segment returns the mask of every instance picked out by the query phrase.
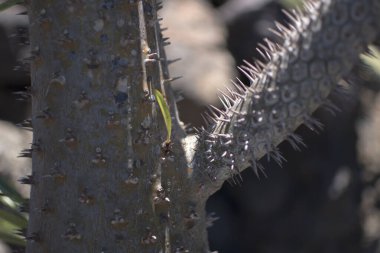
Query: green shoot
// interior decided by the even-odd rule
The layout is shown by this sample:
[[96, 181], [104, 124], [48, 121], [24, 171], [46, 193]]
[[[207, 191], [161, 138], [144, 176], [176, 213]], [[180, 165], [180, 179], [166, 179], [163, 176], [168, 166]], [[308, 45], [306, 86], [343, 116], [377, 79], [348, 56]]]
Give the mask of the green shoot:
[[160, 91], [156, 89], [154, 91], [155, 96], [160, 108], [161, 112], [163, 116], [167, 131], [167, 134], [166, 143], [170, 143], [171, 139], [172, 124], [171, 117], [170, 113], [169, 108], [164, 97]]

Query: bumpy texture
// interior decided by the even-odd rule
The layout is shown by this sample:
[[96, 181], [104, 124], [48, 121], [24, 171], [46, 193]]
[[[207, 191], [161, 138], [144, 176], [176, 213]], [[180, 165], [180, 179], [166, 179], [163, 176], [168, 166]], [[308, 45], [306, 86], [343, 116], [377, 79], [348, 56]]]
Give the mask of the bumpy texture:
[[263, 167], [256, 161], [266, 154], [280, 164], [284, 159], [275, 147], [281, 142], [287, 139], [296, 149], [303, 141], [292, 132], [302, 123], [314, 130], [321, 127], [320, 123], [311, 117], [311, 113], [323, 104], [334, 111], [336, 107], [326, 98], [337, 86], [338, 81], [349, 72], [353, 65], [357, 61], [359, 53], [363, 51], [368, 43], [374, 39], [380, 22], [378, 17], [380, 0], [341, 0], [335, 1], [325, 0], [321, 1], [307, 1], [304, 12], [298, 11], [287, 15], [292, 23], [288, 28], [277, 23], [278, 29], [277, 33], [284, 38], [284, 43], [281, 47], [266, 40], [266, 46], [261, 45], [260, 49], [268, 60], [267, 64], [257, 62], [252, 65], [248, 63], [240, 69], [251, 82], [250, 87], [246, 88], [238, 81], [236, 85], [236, 91], [221, 95], [225, 105], [225, 111], [213, 110], [209, 119], [211, 126], [199, 134], [199, 151], [196, 156], [195, 163], [202, 163], [199, 174], [210, 176], [215, 185], [219, 185], [227, 179], [251, 165], [257, 174]]

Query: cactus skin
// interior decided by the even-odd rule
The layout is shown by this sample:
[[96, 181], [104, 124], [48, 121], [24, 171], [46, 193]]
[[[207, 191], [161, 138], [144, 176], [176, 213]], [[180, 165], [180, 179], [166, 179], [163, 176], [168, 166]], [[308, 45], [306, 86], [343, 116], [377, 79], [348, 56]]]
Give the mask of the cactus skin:
[[27, 252], [84, 252], [166, 252], [209, 252], [207, 239], [205, 205], [207, 198], [220, 187], [224, 181], [249, 166], [260, 169], [257, 160], [266, 153], [279, 162], [283, 160], [275, 148], [282, 140], [289, 139], [295, 146], [302, 141], [292, 133], [302, 122], [314, 128], [319, 125], [309, 115], [319, 106], [328, 103], [327, 97], [341, 77], [348, 73], [365, 46], [372, 41], [379, 30], [380, 0], [358, 0], [315, 1], [308, 3], [306, 14], [296, 13], [294, 29], [279, 28], [285, 40], [283, 48], [268, 42], [269, 63], [263, 66], [243, 68], [251, 80], [251, 87], [246, 89], [239, 85], [237, 91], [225, 96], [226, 110], [210, 120], [216, 122], [198, 135], [197, 144], [193, 135], [185, 138], [177, 119], [173, 121], [173, 146], [164, 152], [161, 145], [165, 137], [165, 129], [158, 107], [150, 95], [156, 87], [166, 95], [173, 118], [177, 115], [174, 100], [166, 84], [169, 79], [157, 17], [156, 0], [104, 1], [62, 1], [40, 0], [31, 2], [29, 8], [31, 45], [35, 52], [32, 64], [32, 118], [34, 138], [32, 148], [25, 151], [24, 155], [33, 157], [33, 181], [30, 206], [30, 221], [27, 234]]
[[225, 111], [214, 110], [209, 118], [213, 124], [199, 134], [199, 142], [194, 164], [197, 168], [197, 176], [202, 178], [206, 175], [211, 178], [210, 183], [211, 192], [217, 190], [225, 180], [232, 177], [251, 165], [257, 175], [264, 170], [258, 161], [264, 155], [280, 164], [285, 160], [276, 148], [278, 144], [285, 140], [289, 141], [292, 146], [297, 149], [299, 145], [303, 145], [301, 138], [293, 133], [298, 126], [303, 123], [313, 130], [318, 130], [322, 125], [310, 115], [320, 106], [324, 106], [333, 111], [337, 109], [328, 99], [328, 94], [337, 89], [339, 80], [347, 74], [358, 60], [358, 56], [375, 37], [379, 29], [379, 1], [365, 0], [361, 1], [351, 0], [323, 1], [309, 1], [305, 4], [306, 10], [302, 13], [298, 11], [288, 15], [293, 22], [288, 28], [278, 24], [278, 34], [284, 38], [283, 46], [276, 45], [268, 41], [266, 46], [261, 46], [264, 50], [263, 55], [267, 57], [268, 64], [258, 63], [252, 65], [248, 63], [241, 70], [251, 82], [249, 88], [244, 88], [238, 81], [236, 85], [237, 91], [221, 95], [225, 105]]

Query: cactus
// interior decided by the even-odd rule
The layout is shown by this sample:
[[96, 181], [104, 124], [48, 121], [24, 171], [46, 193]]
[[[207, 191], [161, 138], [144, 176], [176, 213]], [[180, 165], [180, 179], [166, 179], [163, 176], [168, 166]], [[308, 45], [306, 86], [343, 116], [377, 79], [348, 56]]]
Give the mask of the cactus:
[[[380, 0], [331, 0], [309, 1], [305, 4], [305, 10], [287, 14], [293, 23], [288, 26], [278, 25], [277, 33], [285, 40], [282, 46], [267, 41], [261, 50], [268, 62], [247, 63], [241, 70], [251, 82], [248, 89], [237, 80], [235, 90], [220, 95], [226, 110], [212, 109], [208, 117], [209, 127], [199, 130], [197, 135], [186, 135], [179, 122], [175, 103], [171, 89], [157, 12], [161, 5], [154, 0], [106, 1], [60, 1], [42, 0], [30, 2], [28, 8], [32, 54], [31, 79], [33, 142], [31, 148], [23, 150], [21, 157], [32, 157], [33, 173], [25, 178], [24, 183], [31, 183], [30, 217], [27, 234], [27, 252], [209, 252], [207, 237], [205, 205], [207, 200], [227, 179], [234, 178], [250, 165], [258, 175], [263, 169], [257, 160], [266, 155], [280, 164], [284, 159], [275, 146], [287, 139], [296, 149], [303, 141], [292, 132], [302, 123], [315, 130], [321, 126], [310, 114], [320, 106], [335, 107], [328, 99], [328, 95], [339, 88], [338, 81], [348, 73], [368, 44], [375, 40], [379, 29]], [[172, 120], [170, 142], [166, 139], [168, 131], [154, 95], [156, 89], [166, 98]]]

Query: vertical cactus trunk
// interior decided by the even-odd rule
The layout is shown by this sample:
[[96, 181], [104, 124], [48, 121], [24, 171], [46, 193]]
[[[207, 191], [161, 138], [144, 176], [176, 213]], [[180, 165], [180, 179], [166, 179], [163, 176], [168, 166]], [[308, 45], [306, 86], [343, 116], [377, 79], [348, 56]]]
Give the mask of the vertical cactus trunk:
[[32, 1], [29, 7], [30, 27], [30, 36], [33, 58], [31, 73], [32, 85], [32, 106], [34, 134], [31, 155], [33, 159], [33, 173], [30, 179], [32, 183], [27, 251], [31, 253], [89, 252], [206, 252], [208, 248], [204, 212], [204, 203], [196, 203], [187, 181], [187, 163], [179, 141], [183, 132], [175, 120], [171, 147], [162, 148], [166, 137], [165, 125], [153, 94], [154, 89], [160, 90], [167, 97], [172, 115], [176, 115], [175, 103], [170, 100], [170, 91], [165, 90], [168, 80], [156, 11], [158, 7], [155, 0], [107, 1], [102, 0], [82, 1], [39, 0]]

